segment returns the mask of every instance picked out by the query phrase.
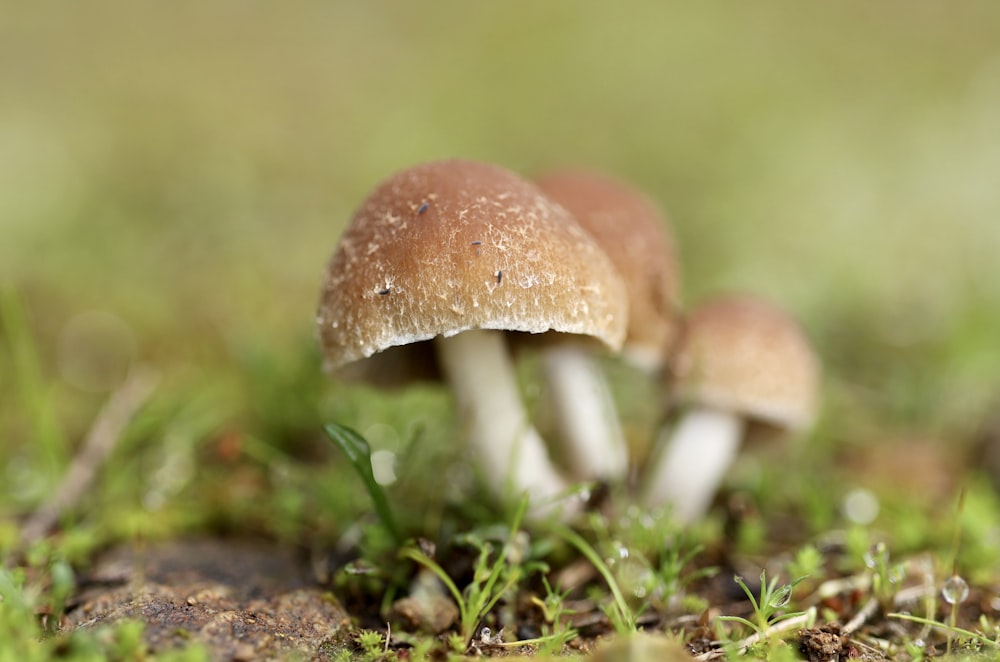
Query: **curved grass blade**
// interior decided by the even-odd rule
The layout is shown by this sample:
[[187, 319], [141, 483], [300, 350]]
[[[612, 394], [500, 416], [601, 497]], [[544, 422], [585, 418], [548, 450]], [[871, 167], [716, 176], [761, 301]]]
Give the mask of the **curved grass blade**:
[[613, 574], [597, 552], [584, 538], [566, 526], [556, 525], [552, 531], [583, 554], [603, 578], [611, 591], [614, 621], [615, 628], [619, 634], [630, 634], [637, 631], [635, 616], [624, 597]]
[[375, 479], [372, 468], [371, 459], [371, 449], [369, 443], [358, 433], [352, 429], [336, 423], [329, 423], [324, 426], [324, 430], [329, 438], [339, 447], [346, 456], [364, 484], [372, 500], [377, 514], [383, 525], [393, 538], [397, 545], [402, 545], [403, 540], [385, 492]]

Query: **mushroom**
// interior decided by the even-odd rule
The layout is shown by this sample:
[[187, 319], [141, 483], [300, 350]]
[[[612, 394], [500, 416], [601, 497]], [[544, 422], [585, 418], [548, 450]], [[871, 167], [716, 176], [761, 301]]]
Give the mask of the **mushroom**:
[[617, 351], [624, 339], [627, 314], [623, 283], [604, 253], [561, 207], [550, 202], [535, 185], [500, 167], [472, 161], [452, 160], [422, 164], [399, 172], [377, 186], [354, 215], [328, 265], [318, 313], [319, 333], [328, 368], [332, 369], [433, 338], [439, 367], [452, 389], [482, 475], [497, 495], [527, 491], [535, 505], [563, 491], [567, 485], [551, 463], [542, 438], [528, 421], [503, 331], [583, 334]]
[[[630, 186], [601, 174], [579, 170], [560, 170], [543, 175], [536, 180], [540, 188], [552, 199], [566, 208], [602, 248], [624, 279], [629, 303], [628, 330], [622, 354], [630, 363], [650, 372], [659, 370], [665, 361], [667, 350], [678, 328], [676, 313], [680, 278], [673, 242], [664, 215], [650, 199]], [[541, 361], [547, 396], [552, 405], [552, 426], [563, 445], [575, 476], [584, 479], [620, 477], [626, 473], [628, 462], [627, 446], [606, 381], [595, 359], [593, 347], [567, 340], [548, 344], [543, 351]]]
[[735, 455], [749, 423], [761, 423], [786, 432], [803, 431], [812, 424], [818, 407], [820, 366], [809, 342], [795, 321], [774, 305], [749, 295], [727, 295], [711, 299], [690, 313], [678, 343], [674, 360], [676, 400], [685, 408], [673, 430], [664, 430], [660, 440], [661, 454], [654, 462], [646, 480], [645, 502], [651, 506], [671, 504], [678, 520], [687, 524], [703, 516]]

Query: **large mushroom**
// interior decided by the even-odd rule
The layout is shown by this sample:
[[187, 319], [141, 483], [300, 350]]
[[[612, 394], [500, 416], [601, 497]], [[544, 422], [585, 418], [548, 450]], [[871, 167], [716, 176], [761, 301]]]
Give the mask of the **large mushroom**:
[[796, 322], [772, 303], [747, 295], [726, 295], [705, 302], [689, 314], [674, 357], [674, 391], [682, 412], [673, 430], [665, 430], [660, 440], [661, 452], [647, 475], [645, 502], [651, 506], [670, 504], [678, 520], [687, 524], [704, 515], [735, 456], [748, 425], [758, 422], [786, 432], [801, 432], [812, 424], [818, 407], [820, 366], [810, 344]]
[[530, 423], [520, 395], [504, 335], [508, 331], [539, 333], [551, 331], [588, 336], [615, 351], [622, 346], [627, 315], [623, 283], [604, 253], [561, 207], [552, 203], [535, 185], [500, 167], [472, 161], [452, 160], [423, 164], [399, 172], [377, 186], [354, 215], [328, 265], [317, 320], [328, 367], [337, 368], [404, 345], [433, 340], [440, 369], [452, 388], [482, 475], [498, 495], [528, 491], [535, 505], [560, 493], [567, 486], [550, 461], [544, 442]]
[[[649, 372], [662, 368], [669, 347], [676, 333], [680, 275], [673, 242], [665, 216], [647, 196], [632, 187], [605, 175], [583, 170], [565, 169], [547, 173], [536, 180], [540, 188], [551, 198], [569, 210], [584, 229], [594, 237], [624, 279], [629, 305], [627, 334], [622, 354], [629, 362]], [[555, 433], [567, 449], [566, 453], [575, 476], [582, 479], [622, 477], [627, 470], [628, 454], [618, 417], [603, 374], [595, 360], [593, 347], [577, 342], [565, 341], [546, 345], [541, 360], [548, 401], [552, 404], [551, 420]]]

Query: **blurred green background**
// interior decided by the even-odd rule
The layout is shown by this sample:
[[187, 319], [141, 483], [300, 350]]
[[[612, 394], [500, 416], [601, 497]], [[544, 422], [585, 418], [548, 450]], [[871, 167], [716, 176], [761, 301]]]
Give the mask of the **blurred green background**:
[[772, 297], [802, 319], [823, 357], [840, 417], [866, 416], [884, 427], [968, 440], [995, 401], [1000, 375], [1000, 5], [994, 2], [723, 3], [528, 1], [502, 2], [115, 3], [5, 5], [0, 25], [0, 273], [6, 310], [0, 369], [1, 472], [13, 486], [37, 460], [32, 437], [48, 415], [69, 449], [81, 438], [102, 399], [133, 361], [155, 366], [182, 388], [176, 400], [196, 409], [204, 390], [253, 394], [210, 398], [185, 429], [192, 442], [236, 419], [316, 425], [310, 406], [288, 412], [325, 389], [313, 340], [313, 317], [322, 270], [352, 210], [375, 183], [396, 169], [424, 160], [457, 156], [494, 161], [526, 174], [565, 164], [599, 168], [642, 186], [669, 211], [682, 256], [688, 303], [720, 290], [747, 289]]

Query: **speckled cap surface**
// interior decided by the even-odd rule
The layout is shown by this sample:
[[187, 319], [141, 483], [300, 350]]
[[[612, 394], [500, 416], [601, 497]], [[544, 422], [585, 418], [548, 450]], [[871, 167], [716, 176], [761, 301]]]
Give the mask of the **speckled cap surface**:
[[693, 310], [688, 317], [674, 361], [677, 391], [682, 401], [693, 402], [719, 409], [735, 411], [749, 418], [792, 430], [810, 426], [815, 416], [819, 399], [820, 366], [808, 340], [796, 322], [773, 304], [749, 295], [727, 295], [714, 298]]
[[595, 238], [624, 279], [629, 297], [629, 320], [625, 345], [626, 358], [652, 368], [660, 367], [678, 331], [680, 272], [673, 239], [665, 216], [653, 201], [633, 187], [604, 175], [583, 170], [565, 169], [544, 174], [535, 180], [544, 192], [571, 212], [588, 233]]
[[317, 322], [328, 367], [334, 368], [393, 347], [478, 328], [542, 333], [549, 330], [593, 336], [615, 351], [624, 341], [628, 313], [624, 283], [600, 248], [563, 208], [552, 203], [534, 184], [498, 166], [471, 161], [453, 160], [427, 163], [401, 171], [379, 184], [354, 214], [329, 264], [323, 282]]

